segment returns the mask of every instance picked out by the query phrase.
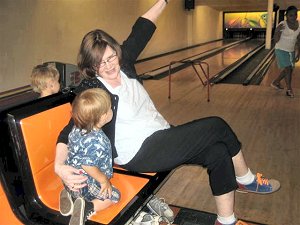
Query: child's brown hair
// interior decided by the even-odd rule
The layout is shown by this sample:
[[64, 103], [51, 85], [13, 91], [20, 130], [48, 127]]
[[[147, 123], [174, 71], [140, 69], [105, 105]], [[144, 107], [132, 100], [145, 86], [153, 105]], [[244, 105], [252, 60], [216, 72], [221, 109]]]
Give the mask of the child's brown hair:
[[76, 126], [81, 129], [87, 130], [87, 133], [91, 131], [99, 122], [101, 116], [108, 112], [111, 107], [111, 100], [110, 96], [107, 92], [102, 89], [98, 88], [94, 88], [83, 91], [79, 94], [74, 100], [72, 104], [72, 117]]

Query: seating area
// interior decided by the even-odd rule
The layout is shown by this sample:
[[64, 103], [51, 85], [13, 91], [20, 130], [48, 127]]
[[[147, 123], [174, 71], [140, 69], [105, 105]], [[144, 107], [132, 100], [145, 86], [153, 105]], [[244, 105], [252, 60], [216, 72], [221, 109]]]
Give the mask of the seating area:
[[16, 216], [13, 211], [9, 203], [5, 193], [1, 184], [0, 185], [0, 198], [1, 206], [0, 217], [5, 219], [6, 224], [10, 224], [19, 225], [23, 224]]
[[[36, 222], [43, 220], [43, 224], [66, 224], [68, 217], [61, 216], [59, 212], [59, 194], [63, 187], [62, 182], [54, 171], [55, 148], [57, 138], [60, 132], [70, 119], [71, 102], [74, 97], [72, 93], [55, 95], [45, 98], [36, 100], [30, 103], [19, 106], [7, 111], [7, 123], [10, 131], [11, 139], [10, 147], [17, 167], [16, 169], [21, 181], [21, 191], [24, 202], [20, 201], [17, 205], [22, 206], [25, 217]], [[116, 166], [114, 170], [114, 176], [110, 182], [121, 191], [121, 198], [120, 202], [92, 216], [86, 224], [125, 224], [141, 207], [145, 202], [155, 191], [164, 180], [169, 173], [155, 173], [143, 174], [133, 173]], [[16, 201], [13, 197], [10, 201]], [[5, 179], [4, 175], [1, 179]]]

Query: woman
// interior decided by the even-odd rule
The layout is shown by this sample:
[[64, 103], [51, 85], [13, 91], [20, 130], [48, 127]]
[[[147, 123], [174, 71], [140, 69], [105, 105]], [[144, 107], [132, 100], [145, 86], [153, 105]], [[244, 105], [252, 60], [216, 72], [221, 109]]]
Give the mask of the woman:
[[300, 28], [299, 23], [297, 20], [297, 15], [298, 9], [294, 6], [289, 6], [285, 12], [286, 20], [279, 23], [275, 31], [274, 35], [274, 39], [276, 43], [275, 48], [275, 53], [277, 61], [278, 66], [281, 70], [279, 75], [271, 84], [271, 86], [278, 90], [283, 89], [280, 82], [284, 77], [287, 89], [286, 94], [287, 96], [292, 98], [294, 97], [294, 93], [291, 86], [292, 80], [292, 74], [295, 62], [299, 61], [300, 43]]
[[[86, 89], [99, 87], [105, 89], [111, 94], [114, 118], [103, 129], [111, 141], [114, 154], [114, 162], [127, 170], [139, 172], [156, 172], [170, 170], [184, 164], [193, 164], [207, 167], [212, 191], [216, 201], [218, 218], [214, 224], [236, 224], [236, 219], [233, 211], [234, 201], [234, 193], [237, 188], [245, 192], [266, 193], [271, 193], [278, 190], [280, 186], [279, 182], [275, 180], [268, 180], [260, 176], [256, 177], [247, 167], [240, 149], [241, 145], [236, 136], [226, 122], [220, 118], [216, 117], [205, 118], [174, 127], [170, 126], [157, 110], [146, 91], [138, 81], [134, 66], [135, 61], [150, 39], [155, 29], [154, 23], [167, 4], [166, 0], [158, 0], [151, 9], [136, 21], [129, 36], [122, 46], [118, 45], [114, 39], [103, 31], [95, 30], [88, 33], [83, 39], [79, 52], [78, 65], [83, 74], [87, 77], [80, 85], [76, 91], [80, 92]], [[78, 175], [79, 171], [64, 164], [67, 154], [67, 136], [72, 126], [72, 122], [62, 131], [58, 140], [55, 165], [55, 171], [69, 188], [75, 191], [84, 186], [85, 179]]]

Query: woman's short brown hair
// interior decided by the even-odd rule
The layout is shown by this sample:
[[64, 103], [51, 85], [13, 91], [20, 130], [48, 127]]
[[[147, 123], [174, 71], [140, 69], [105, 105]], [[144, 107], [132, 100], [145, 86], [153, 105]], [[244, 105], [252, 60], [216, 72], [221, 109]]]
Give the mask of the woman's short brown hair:
[[87, 133], [91, 131], [99, 122], [101, 116], [108, 112], [111, 107], [111, 99], [109, 94], [105, 90], [98, 88], [94, 88], [83, 91], [79, 94], [74, 100], [72, 104], [72, 117], [77, 128], [86, 130]]
[[108, 34], [101, 30], [97, 29], [92, 31], [91, 31], [85, 35], [82, 41], [79, 51], [78, 55], [77, 60], [78, 67], [84, 77], [89, 78], [95, 77], [98, 72], [99, 65], [103, 57], [104, 52], [107, 46], [111, 47], [116, 53], [120, 63], [122, 56], [121, 48], [117, 41], [112, 37]]

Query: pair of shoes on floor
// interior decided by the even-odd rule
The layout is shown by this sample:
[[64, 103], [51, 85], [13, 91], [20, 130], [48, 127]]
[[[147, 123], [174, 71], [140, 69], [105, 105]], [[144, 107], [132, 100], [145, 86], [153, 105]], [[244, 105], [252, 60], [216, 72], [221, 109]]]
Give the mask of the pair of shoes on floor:
[[77, 198], [74, 202], [74, 207], [72, 215], [69, 222], [69, 225], [84, 225], [88, 218], [94, 214], [95, 214], [93, 202], [86, 201], [82, 198]]
[[259, 173], [257, 173], [255, 178], [253, 182], [247, 185], [245, 185], [238, 183], [238, 187], [237, 192], [246, 193], [269, 194], [278, 191], [280, 188], [280, 182], [274, 179], [270, 179], [263, 177], [263, 175]]
[[292, 90], [289, 89], [286, 91], [286, 95], [291, 98], [294, 98], [294, 94]]
[[160, 216], [154, 215], [151, 214], [143, 211], [141, 212], [140, 212], [138, 216], [131, 224], [134, 225], [159, 225], [163, 220]]
[[237, 221], [231, 224], [224, 224], [220, 223], [216, 218], [215, 224], [213, 225], [249, 225], [247, 223], [240, 220]]
[[172, 210], [165, 201], [165, 200], [161, 198], [157, 198], [155, 195], [147, 204], [147, 206], [150, 210], [151, 212], [160, 217], [166, 222], [170, 224], [174, 222], [174, 213]]
[[280, 85], [282, 84], [278, 83], [273, 82], [269, 85], [272, 87], [277, 90], [280, 90], [285, 89]]

